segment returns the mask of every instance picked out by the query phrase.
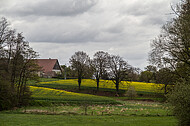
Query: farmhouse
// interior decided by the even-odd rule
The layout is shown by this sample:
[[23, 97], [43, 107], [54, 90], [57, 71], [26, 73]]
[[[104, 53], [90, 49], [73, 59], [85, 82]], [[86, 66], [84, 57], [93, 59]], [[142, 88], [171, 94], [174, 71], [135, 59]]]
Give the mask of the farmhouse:
[[48, 58], [50, 59], [37, 59], [37, 63], [41, 68], [41, 69], [38, 73], [38, 74], [40, 77], [44, 77], [49, 78], [56, 77], [61, 74], [62, 74], [62, 70], [59, 64], [58, 59], [54, 59]]

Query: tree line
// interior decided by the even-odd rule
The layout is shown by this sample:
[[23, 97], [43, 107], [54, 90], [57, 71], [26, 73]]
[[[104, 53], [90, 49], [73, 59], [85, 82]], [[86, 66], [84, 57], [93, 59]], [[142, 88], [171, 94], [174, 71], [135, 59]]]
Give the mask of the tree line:
[[31, 93], [28, 88], [27, 83], [29, 80], [33, 80], [36, 79], [36, 72], [39, 68], [34, 60], [38, 55], [29, 45], [29, 42], [26, 41], [23, 36], [22, 33], [17, 33], [16, 30], [12, 29], [6, 18], [5, 19], [4, 17], [0, 19], [0, 110], [9, 109], [13, 108], [14, 107], [18, 107], [27, 105], [29, 102], [30, 97]]
[[70, 61], [69, 61], [71, 65], [69, 68], [75, 73], [75, 75], [78, 79], [78, 86], [79, 90], [80, 90], [82, 79], [87, 78], [93, 78], [96, 80], [97, 84], [97, 92], [99, 89], [99, 85], [100, 79], [108, 79], [113, 81], [115, 85], [117, 93], [119, 90], [119, 86], [122, 80], [128, 80], [133, 77], [129, 75], [135, 74], [139, 74], [136, 72], [136, 68], [133, 67], [126, 62], [123, 58], [118, 55], [112, 55], [108, 53], [103, 51], [99, 51], [94, 54], [92, 60], [88, 55], [88, 54], [82, 51], [77, 51], [79, 52], [75, 52], [75, 54], [71, 56]]
[[78, 80], [78, 84], [79, 90], [80, 90], [82, 79], [86, 78], [95, 79], [97, 83], [97, 92], [99, 89], [99, 85], [100, 79], [108, 80], [112, 80], [114, 82], [116, 89], [117, 93], [119, 90], [119, 86], [121, 81], [131, 81], [144, 82], [149, 83], [164, 84], [164, 87], [160, 90], [164, 90], [164, 92], [166, 95], [170, 89], [171, 91], [171, 86], [169, 87], [168, 85], [174, 85], [177, 79], [177, 76], [174, 71], [166, 67], [160, 68], [154, 65], [150, 65], [146, 66], [144, 71], [139, 68], [136, 68], [128, 64], [123, 58], [118, 55], [112, 55], [107, 52], [102, 51], [98, 51], [94, 54], [92, 59], [90, 58], [88, 54], [82, 51], [77, 51], [79, 52], [75, 52], [75, 54], [71, 56], [70, 61], [70, 66], [66, 66], [64, 65], [62, 66], [64, 73], [62, 74], [66, 74], [67, 78], [74, 79], [72, 78], [77, 78]]

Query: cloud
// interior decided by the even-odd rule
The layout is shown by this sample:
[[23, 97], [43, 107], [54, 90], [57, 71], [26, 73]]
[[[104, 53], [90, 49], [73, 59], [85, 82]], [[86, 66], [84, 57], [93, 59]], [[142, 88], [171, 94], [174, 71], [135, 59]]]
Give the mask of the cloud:
[[97, 51], [101, 50], [106, 51], [112, 54], [120, 55], [132, 65], [143, 69], [147, 64], [147, 56], [150, 49], [150, 42], [160, 33], [160, 29], [163, 24], [170, 19], [174, 15], [168, 15], [171, 11], [170, 4], [173, 5], [179, 1], [177, 0], [137, 0], [39, 0], [1, 0], [0, 9], [0, 16], [6, 17], [12, 25], [11, 27], [16, 28], [18, 32], [22, 32], [25, 37], [31, 44], [33, 48], [41, 54], [41, 58], [59, 58], [62, 64], [66, 63], [74, 52], [81, 50], [86, 52], [91, 56]]
[[41, 0], [37, 2], [32, 2], [28, 0], [21, 1], [23, 2], [19, 2], [13, 5], [9, 8], [5, 8], [2, 12], [9, 15], [25, 16], [35, 15], [36, 16], [71, 16], [80, 14], [85, 12], [95, 5], [97, 1], [93, 0]]
[[169, 14], [172, 12], [171, 9], [171, 5], [176, 4], [177, 2], [177, 0], [172, 0], [168, 1], [162, 0], [158, 0], [153, 2], [152, 0], [148, 0], [140, 1], [135, 0], [129, 4], [131, 5], [126, 8], [122, 8], [120, 9], [121, 13], [128, 14], [128, 15], [132, 15], [138, 18], [139, 18], [143, 19], [141, 20], [142, 24], [147, 25], [147, 24], [154, 25], [162, 25], [166, 22], [165, 21], [170, 19], [173, 15]]
[[[166, 20], [167, 15], [165, 15], [169, 3], [169, 1], [167, 5], [166, 2], [162, 0], [158, 1], [152, 1], [148, 0], [142, 1], [133, 0], [135, 1], [121, 0], [122, 1], [109, 0], [109, 2], [105, 0], [43, 0], [39, 2], [35, 1], [21, 0], [22, 1], [13, 3], [8, 7], [4, 7], [10, 17], [14, 18], [12, 23], [16, 28], [23, 32], [27, 39], [32, 42], [43, 42], [66, 43], [76, 43], [99, 42], [127, 42], [130, 44], [139, 42], [139, 38], [142, 41], [146, 41], [144, 37], [154, 36], [154, 33], [159, 33], [159, 28], [163, 25]], [[10, 16], [15, 15], [17, 16]]]
[[[30, 44], [37, 52], [40, 52], [40, 57], [43, 58], [55, 58], [59, 59], [60, 63], [61, 64], [65, 64], [69, 65], [69, 60], [72, 55], [77, 51], [83, 51], [87, 53], [92, 59], [96, 51], [102, 51], [102, 50], [109, 53], [110, 54], [119, 55], [125, 59], [129, 64], [135, 67], [145, 68], [143, 67], [147, 65], [147, 59], [145, 58], [146, 54], [148, 51], [148, 49], [144, 48], [148, 45], [142, 44], [141, 44], [137, 46], [129, 46], [131, 47], [124, 46], [120, 46], [119, 47], [120, 43], [116, 44], [117, 43], [110, 43], [111, 46], [108, 45], [104, 43], [88, 43], [84, 44], [78, 43], [67, 43], [63, 44], [59, 43], [44, 43], [34, 42]], [[138, 50], [139, 51], [134, 51], [134, 50]]]

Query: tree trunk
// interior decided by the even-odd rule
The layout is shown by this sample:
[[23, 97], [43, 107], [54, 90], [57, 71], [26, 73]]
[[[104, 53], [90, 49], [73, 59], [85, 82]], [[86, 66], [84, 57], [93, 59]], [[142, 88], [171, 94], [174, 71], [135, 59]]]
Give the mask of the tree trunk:
[[118, 94], [119, 90], [119, 81], [117, 79], [115, 85], [116, 83], [116, 91]]
[[12, 65], [11, 76], [11, 86], [13, 90], [15, 87], [15, 81], [17, 68], [17, 63], [18, 59], [17, 54], [13, 59], [13, 65], [12, 63], [13, 67]]
[[164, 93], [167, 94], [167, 84], [165, 84], [164, 89]]
[[78, 79], [78, 80], [79, 89], [80, 91], [81, 81], [82, 80], [80, 76]]
[[96, 79], [97, 83], [97, 91], [99, 91], [99, 78]]

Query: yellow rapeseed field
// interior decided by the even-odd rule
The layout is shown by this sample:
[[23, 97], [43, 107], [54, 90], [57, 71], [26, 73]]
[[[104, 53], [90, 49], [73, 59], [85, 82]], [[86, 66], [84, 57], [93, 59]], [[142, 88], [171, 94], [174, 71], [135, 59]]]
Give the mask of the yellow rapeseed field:
[[[122, 81], [119, 86], [119, 89], [126, 90], [127, 90], [129, 86], [133, 86], [134, 87], [136, 91], [148, 92], [152, 92], [163, 93], [163, 90], [160, 89], [162, 89], [164, 85], [162, 84], [149, 83], [141, 82], [134, 82], [126, 81]], [[42, 82], [38, 83], [41, 85], [46, 84], [56, 84], [63, 85], [78, 86], [78, 82], [77, 79], [68, 79], [66, 80], [62, 80], [46, 82]], [[100, 80], [99, 88], [115, 89], [115, 85], [112, 80]], [[96, 81], [91, 79], [83, 79], [82, 82], [81, 86], [88, 87], [96, 87]]]
[[86, 94], [78, 93], [70, 92], [68, 91], [55, 89], [49, 88], [40, 87], [30, 86], [30, 91], [34, 92], [32, 93], [35, 94], [34, 96], [38, 96], [37, 95], [41, 96], [44, 95], [42, 96], [46, 96], [50, 94], [51, 94], [51, 96], [55, 95], [56, 96], [70, 96], [68, 95], [73, 96], [87, 96], [92, 97], [95, 95]]
[[32, 97], [36, 99], [37, 100], [48, 100], [59, 101], [57, 100], [62, 101], [78, 101], [83, 102], [81, 101], [97, 102], [116, 102], [112, 99], [107, 97], [101, 96], [97, 96], [88, 94], [78, 93], [71, 92], [63, 90], [54, 89], [41, 87], [31, 86], [30, 85], [30, 89], [32, 93]]

